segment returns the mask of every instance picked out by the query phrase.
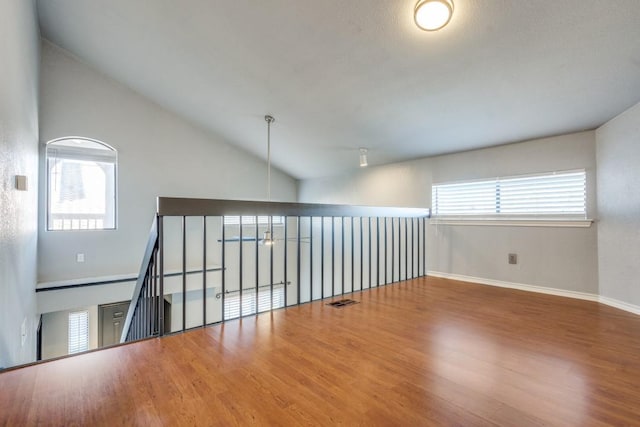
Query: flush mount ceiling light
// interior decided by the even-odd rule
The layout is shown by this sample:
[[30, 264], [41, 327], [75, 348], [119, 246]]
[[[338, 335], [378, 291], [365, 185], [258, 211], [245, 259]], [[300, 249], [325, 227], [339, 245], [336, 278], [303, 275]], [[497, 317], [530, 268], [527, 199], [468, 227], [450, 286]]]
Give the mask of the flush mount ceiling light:
[[417, 26], [423, 30], [428, 31], [436, 31], [442, 28], [448, 24], [452, 16], [454, 7], [453, 0], [419, 0], [416, 5], [414, 11], [414, 19]]
[[360, 167], [367, 167], [368, 165], [367, 152], [369, 151], [365, 148], [360, 148], [359, 150], [360, 154], [359, 157], [360, 163]]

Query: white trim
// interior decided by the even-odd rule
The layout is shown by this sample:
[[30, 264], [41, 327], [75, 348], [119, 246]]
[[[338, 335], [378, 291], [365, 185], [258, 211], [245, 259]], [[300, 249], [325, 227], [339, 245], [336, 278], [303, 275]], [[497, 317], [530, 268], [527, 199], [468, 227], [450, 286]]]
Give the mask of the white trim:
[[429, 270], [426, 276], [430, 276], [479, 284], [519, 290], [571, 298], [596, 302], [638, 315], [640, 315], [640, 306], [635, 305], [595, 294], [551, 288], [533, 285], [529, 285], [468, 276], [456, 274], [439, 272]]
[[429, 222], [430, 225], [461, 226], [503, 226], [526, 227], [561, 227], [584, 228], [589, 228], [594, 221], [593, 219], [577, 220], [520, 220], [498, 219], [442, 219], [432, 218]]
[[478, 183], [495, 180], [516, 179], [523, 178], [544, 177], [553, 175], [564, 174], [582, 173], [586, 173], [586, 168], [578, 168], [580, 169], [558, 170], [554, 170], [543, 172], [532, 173], [516, 175], [496, 176], [491, 176], [482, 178], [470, 179], [466, 179], [450, 181], [437, 182], [432, 185], [467, 184], [465, 183]]
[[635, 305], [624, 302], [614, 299], [606, 297], [600, 296], [599, 298], [599, 302], [609, 306], [635, 314], [640, 316], [640, 306]]
[[[89, 284], [99, 282], [121, 281], [122, 282], [136, 282], [138, 275], [137, 273], [132, 273], [128, 274], [123, 274], [104, 276], [96, 276], [45, 282], [38, 282], [35, 289], [44, 289], [53, 287], [78, 285], [79, 284]], [[164, 274], [165, 276], [182, 272], [182, 268], [172, 269], [164, 270]], [[195, 271], [200, 272], [203, 268], [199, 266], [197, 267], [187, 268], [187, 272], [191, 272]], [[208, 265], [207, 270], [221, 269], [221, 265]], [[216, 272], [214, 271], [209, 271], [209, 273]]]
[[[105, 276], [97, 276], [63, 280], [56, 281], [42, 282], [38, 282], [36, 288], [39, 289], [44, 289], [52, 287], [66, 286], [99, 282], [108, 281], [122, 280], [124, 282], [125, 280], [134, 282], [137, 280], [137, 273], [132, 273], [130, 274], [124, 274]], [[130, 278], [132, 280], [126, 280]]]
[[428, 271], [426, 275], [437, 277], [492, 286], [507, 288], [552, 295], [591, 301], [599, 301], [599, 296], [595, 294], [551, 288], [533, 285], [529, 285], [503, 281], [468, 276], [455, 274], [432, 271]]

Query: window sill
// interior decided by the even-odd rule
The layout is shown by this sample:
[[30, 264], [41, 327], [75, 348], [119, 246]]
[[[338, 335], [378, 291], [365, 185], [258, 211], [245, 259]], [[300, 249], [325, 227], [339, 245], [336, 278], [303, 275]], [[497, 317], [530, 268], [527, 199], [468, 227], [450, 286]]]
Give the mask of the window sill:
[[442, 219], [432, 218], [429, 225], [462, 226], [499, 226], [522, 227], [546, 227], [581, 228], [589, 228], [595, 220], [591, 219], [578, 220], [540, 219]]

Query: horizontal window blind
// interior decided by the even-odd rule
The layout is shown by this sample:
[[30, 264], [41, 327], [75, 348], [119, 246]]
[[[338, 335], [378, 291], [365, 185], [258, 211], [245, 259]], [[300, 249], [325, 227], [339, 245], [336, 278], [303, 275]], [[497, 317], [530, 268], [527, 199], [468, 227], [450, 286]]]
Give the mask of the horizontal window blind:
[[[257, 297], [257, 312], [261, 312], [284, 307], [284, 295], [285, 289], [283, 285], [274, 285], [273, 292], [273, 306], [271, 303], [271, 294], [270, 287], [265, 287], [259, 290]], [[226, 295], [224, 303], [224, 319], [236, 318], [240, 316], [240, 308], [241, 300], [239, 291], [234, 293]], [[256, 297], [255, 288], [244, 290], [242, 297], [242, 315], [256, 314]]]
[[68, 326], [68, 354], [72, 354], [89, 350], [89, 316], [88, 311], [80, 311], [78, 312], [73, 312], [69, 313]]
[[586, 218], [586, 174], [584, 170], [500, 178], [489, 180], [439, 184], [432, 186], [433, 215], [437, 217], [459, 217], [522, 218], [559, 217]]
[[[224, 216], [224, 225], [239, 225], [240, 216]], [[242, 216], [242, 225], [255, 225], [256, 221], [256, 216]], [[267, 225], [269, 222], [269, 216], [258, 216], [258, 225]], [[273, 225], [280, 225], [284, 223], [284, 218], [281, 216], [273, 216]]]

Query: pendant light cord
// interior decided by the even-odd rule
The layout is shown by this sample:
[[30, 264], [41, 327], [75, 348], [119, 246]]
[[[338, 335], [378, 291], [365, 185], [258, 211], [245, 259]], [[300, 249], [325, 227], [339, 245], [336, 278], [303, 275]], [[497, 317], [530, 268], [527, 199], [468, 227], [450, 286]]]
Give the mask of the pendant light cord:
[[273, 117], [269, 115], [265, 116], [267, 123], [267, 181], [267, 199], [270, 203], [271, 199], [271, 154], [270, 133], [270, 129], [271, 123], [275, 121]]

